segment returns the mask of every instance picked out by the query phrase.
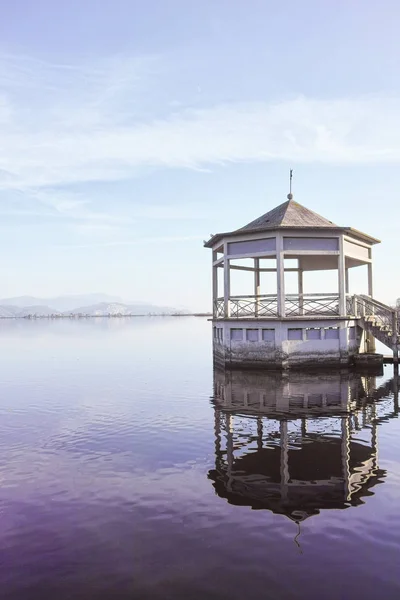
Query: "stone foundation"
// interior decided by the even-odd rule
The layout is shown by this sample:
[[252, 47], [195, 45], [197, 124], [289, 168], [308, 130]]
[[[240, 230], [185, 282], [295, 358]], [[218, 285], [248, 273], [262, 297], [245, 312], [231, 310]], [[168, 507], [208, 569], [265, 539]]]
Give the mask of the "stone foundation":
[[223, 319], [213, 320], [213, 336], [214, 362], [222, 366], [227, 364], [232, 368], [292, 369], [352, 366], [359, 354], [362, 337], [362, 330], [354, 319], [337, 318], [327, 319], [314, 319], [289, 320]]

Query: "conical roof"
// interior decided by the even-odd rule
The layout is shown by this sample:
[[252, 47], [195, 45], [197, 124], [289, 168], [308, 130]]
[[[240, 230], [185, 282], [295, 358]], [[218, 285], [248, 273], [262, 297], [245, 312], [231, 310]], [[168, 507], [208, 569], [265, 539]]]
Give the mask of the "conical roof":
[[204, 242], [204, 247], [212, 247], [226, 237], [240, 236], [244, 234], [283, 229], [300, 230], [318, 231], [330, 231], [334, 233], [344, 233], [355, 239], [371, 244], [375, 244], [381, 241], [350, 227], [340, 227], [331, 221], [298, 203], [290, 197], [290, 199], [244, 226], [233, 231], [221, 233], [212, 234], [209, 240]]
[[324, 227], [334, 228], [339, 227], [331, 221], [314, 212], [291, 199], [275, 208], [236, 231], [275, 229], [282, 227], [305, 227], [307, 228]]

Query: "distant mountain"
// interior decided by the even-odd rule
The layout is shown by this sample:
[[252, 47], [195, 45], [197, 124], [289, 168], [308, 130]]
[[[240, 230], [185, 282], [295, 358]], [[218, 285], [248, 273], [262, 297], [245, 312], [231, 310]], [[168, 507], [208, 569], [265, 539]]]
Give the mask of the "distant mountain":
[[101, 302], [64, 311], [57, 310], [54, 306], [42, 305], [31, 305], [23, 307], [9, 305], [0, 305], [0, 318], [12, 318], [41, 317], [57, 316], [57, 317], [74, 315], [88, 316], [92, 317], [101, 316], [147, 315], [180, 314], [184, 314], [188, 311], [179, 311], [170, 307], [162, 307], [149, 304], [139, 304], [129, 305], [119, 302]]
[[119, 315], [123, 315], [128, 314], [128, 306], [122, 303], [115, 303], [117, 302], [109, 303], [103, 302], [95, 304], [92, 305], [79, 307], [65, 313], [77, 315], [81, 314], [83, 315], [96, 316]]
[[7, 318], [14, 317], [19, 310], [19, 307], [5, 305], [1, 305], [3, 306], [0, 306], [0, 318]]
[[27, 308], [33, 306], [51, 306], [57, 311], [63, 312], [73, 310], [80, 306], [86, 306], [104, 302], [107, 303], [122, 302], [122, 299], [118, 297], [105, 294], [95, 293], [90, 294], [80, 295], [69, 295], [52, 298], [41, 298], [29, 296], [24, 296], [2, 299], [0, 301], [0, 306], [15, 306], [21, 308]]
[[128, 305], [121, 303], [99, 303], [89, 306], [84, 306], [70, 311], [70, 314], [78, 315], [80, 314], [92, 316], [124, 315], [171, 314], [176, 313], [175, 309], [168, 307], [161, 307], [148, 304], [142, 304]]
[[38, 305], [26, 307], [18, 311], [14, 316], [20, 318], [29, 316], [44, 317], [54, 315], [60, 316], [62, 313], [54, 309], [47, 306]]

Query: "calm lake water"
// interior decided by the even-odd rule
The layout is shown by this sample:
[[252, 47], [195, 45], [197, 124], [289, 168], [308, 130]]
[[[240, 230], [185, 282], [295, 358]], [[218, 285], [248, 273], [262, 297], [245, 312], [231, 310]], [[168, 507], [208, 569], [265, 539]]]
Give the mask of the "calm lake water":
[[1, 402], [0, 407], [0, 585], [1, 599], [206, 599], [281, 598], [367, 599], [400, 597], [400, 426], [390, 367], [382, 377], [368, 378], [342, 373], [285, 375], [212, 372], [211, 323], [197, 318], [133, 318], [48, 321], [0, 321]]

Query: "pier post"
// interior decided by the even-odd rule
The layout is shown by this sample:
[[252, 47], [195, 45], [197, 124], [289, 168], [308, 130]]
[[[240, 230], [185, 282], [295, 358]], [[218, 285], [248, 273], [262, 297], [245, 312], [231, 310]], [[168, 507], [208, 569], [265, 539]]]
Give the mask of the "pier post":
[[397, 370], [397, 377], [398, 375], [399, 357], [398, 338], [398, 319], [397, 310], [394, 310], [392, 317], [392, 333], [393, 355], [393, 359], [394, 369], [395, 375]]
[[397, 415], [399, 411], [399, 396], [398, 383], [399, 381], [398, 376], [399, 378], [398, 364], [394, 365], [393, 382], [393, 389], [394, 411], [396, 415]]

